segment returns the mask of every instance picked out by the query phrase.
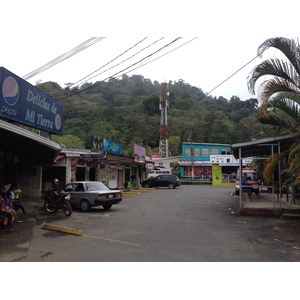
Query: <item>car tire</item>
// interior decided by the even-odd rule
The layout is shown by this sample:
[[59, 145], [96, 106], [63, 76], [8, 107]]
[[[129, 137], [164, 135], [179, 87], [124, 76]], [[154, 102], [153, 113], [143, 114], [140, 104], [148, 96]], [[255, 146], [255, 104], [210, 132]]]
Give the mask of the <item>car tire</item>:
[[169, 189], [175, 189], [175, 184], [173, 183], [169, 183], [168, 186]]
[[144, 186], [146, 188], [150, 188], [151, 187], [149, 183], [145, 183]]
[[104, 204], [103, 207], [105, 210], [109, 210], [112, 206], [112, 204]]
[[82, 200], [80, 203], [80, 207], [83, 212], [87, 212], [91, 210], [91, 205], [89, 201], [87, 200]]

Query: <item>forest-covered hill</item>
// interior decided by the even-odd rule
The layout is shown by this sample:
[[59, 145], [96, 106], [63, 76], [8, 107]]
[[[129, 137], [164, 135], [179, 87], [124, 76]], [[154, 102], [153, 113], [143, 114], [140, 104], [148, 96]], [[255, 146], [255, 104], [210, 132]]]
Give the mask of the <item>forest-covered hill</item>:
[[[47, 82], [35, 86], [64, 104], [63, 137], [52, 136], [52, 139], [69, 147], [80, 147], [91, 148], [92, 134], [123, 144], [124, 154], [133, 155], [133, 145], [138, 144], [147, 148], [148, 156], [153, 152], [157, 152], [159, 141], [160, 122], [159, 97], [162, 91], [162, 83], [147, 79], [140, 75], [124, 76], [120, 79], [112, 79], [106, 82], [87, 83], [79, 87], [68, 83], [64, 88], [53, 82]], [[168, 82], [169, 102], [168, 116], [169, 136], [169, 150], [174, 155], [181, 155], [181, 142], [187, 142], [191, 135], [193, 142], [216, 143], [225, 143], [229, 144], [248, 141], [257, 138], [261, 138], [262, 130], [262, 125], [257, 122], [255, 118], [258, 114], [257, 99], [252, 98], [242, 102], [237, 96], [232, 96], [231, 99], [207, 96], [201, 89], [190, 85], [182, 80]]]

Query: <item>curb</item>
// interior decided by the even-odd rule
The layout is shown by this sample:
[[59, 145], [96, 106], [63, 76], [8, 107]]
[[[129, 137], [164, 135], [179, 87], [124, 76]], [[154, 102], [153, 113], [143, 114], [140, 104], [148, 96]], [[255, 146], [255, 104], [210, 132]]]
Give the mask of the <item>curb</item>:
[[75, 235], [80, 236], [84, 235], [84, 233], [80, 230], [72, 228], [58, 226], [46, 223], [44, 223], [42, 227], [42, 229], [50, 230], [54, 231], [58, 231], [61, 232]]

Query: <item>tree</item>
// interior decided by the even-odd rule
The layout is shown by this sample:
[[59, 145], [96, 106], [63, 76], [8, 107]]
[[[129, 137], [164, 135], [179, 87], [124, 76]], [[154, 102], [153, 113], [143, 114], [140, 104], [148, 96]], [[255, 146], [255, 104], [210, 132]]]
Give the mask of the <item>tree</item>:
[[76, 136], [67, 134], [68, 135], [58, 136], [53, 135], [51, 139], [59, 144], [62, 144], [69, 148], [79, 148], [81, 149], [85, 147], [84, 143], [81, 139]]
[[171, 136], [168, 138], [169, 146], [169, 150], [172, 154], [174, 156], [180, 155], [181, 153], [181, 141], [179, 136]]
[[[250, 92], [255, 93], [255, 86], [258, 80], [267, 76], [267, 79], [262, 82], [259, 87], [258, 100], [261, 100], [261, 113], [258, 119], [260, 123], [271, 126], [276, 130], [277, 134], [296, 133], [299, 137], [300, 129], [300, 117], [299, 113], [300, 95], [300, 49], [295, 40], [281, 37], [275, 37], [267, 40], [258, 47], [258, 54], [261, 56], [268, 48], [273, 47], [282, 52], [286, 58], [286, 60], [276, 58], [266, 60], [254, 68], [249, 77], [248, 82], [248, 88]], [[298, 157], [300, 152], [299, 146], [295, 143], [286, 153], [271, 156], [267, 162], [264, 174], [265, 179], [269, 182], [271, 181], [276, 167], [279, 161], [285, 164], [290, 174], [297, 172], [299, 177], [300, 164], [299, 160], [290, 163], [292, 158]]]

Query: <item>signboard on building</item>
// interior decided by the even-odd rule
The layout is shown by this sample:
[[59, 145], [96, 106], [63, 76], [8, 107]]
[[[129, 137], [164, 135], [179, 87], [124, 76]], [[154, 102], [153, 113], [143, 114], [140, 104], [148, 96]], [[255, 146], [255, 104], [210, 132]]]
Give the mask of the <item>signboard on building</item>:
[[134, 144], [134, 161], [140, 163], [145, 163], [146, 152], [146, 148], [138, 145], [136, 144]]
[[0, 94], [0, 117], [7, 119], [35, 128], [51, 133], [62, 134], [62, 127], [63, 105], [48, 95], [33, 86], [24, 80], [2, 67], [0, 67], [0, 85], [1, 89]]
[[158, 153], [153, 153], [152, 155], [152, 159], [159, 158], [160, 158], [160, 154]]
[[118, 154], [122, 154], [122, 145], [113, 141], [107, 140], [108, 139], [103, 139], [103, 141], [102, 150], [111, 153]]
[[[211, 163], [215, 163], [220, 164], [224, 166], [225, 165], [239, 165], [239, 159], [237, 159], [232, 155], [210, 155], [210, 161]], [[243, 161], [243, 165], [252, 163], [253, 159], [249, 158], [245, 159], [245, 158], [241, 161]]]
[[92, 136], [92, 148], [96, 150], [100, 150], [111, 153], [118, 154], [122, 154], [122, 145], [113, 141], [112, 141], [98, 137], [99, 136]]

